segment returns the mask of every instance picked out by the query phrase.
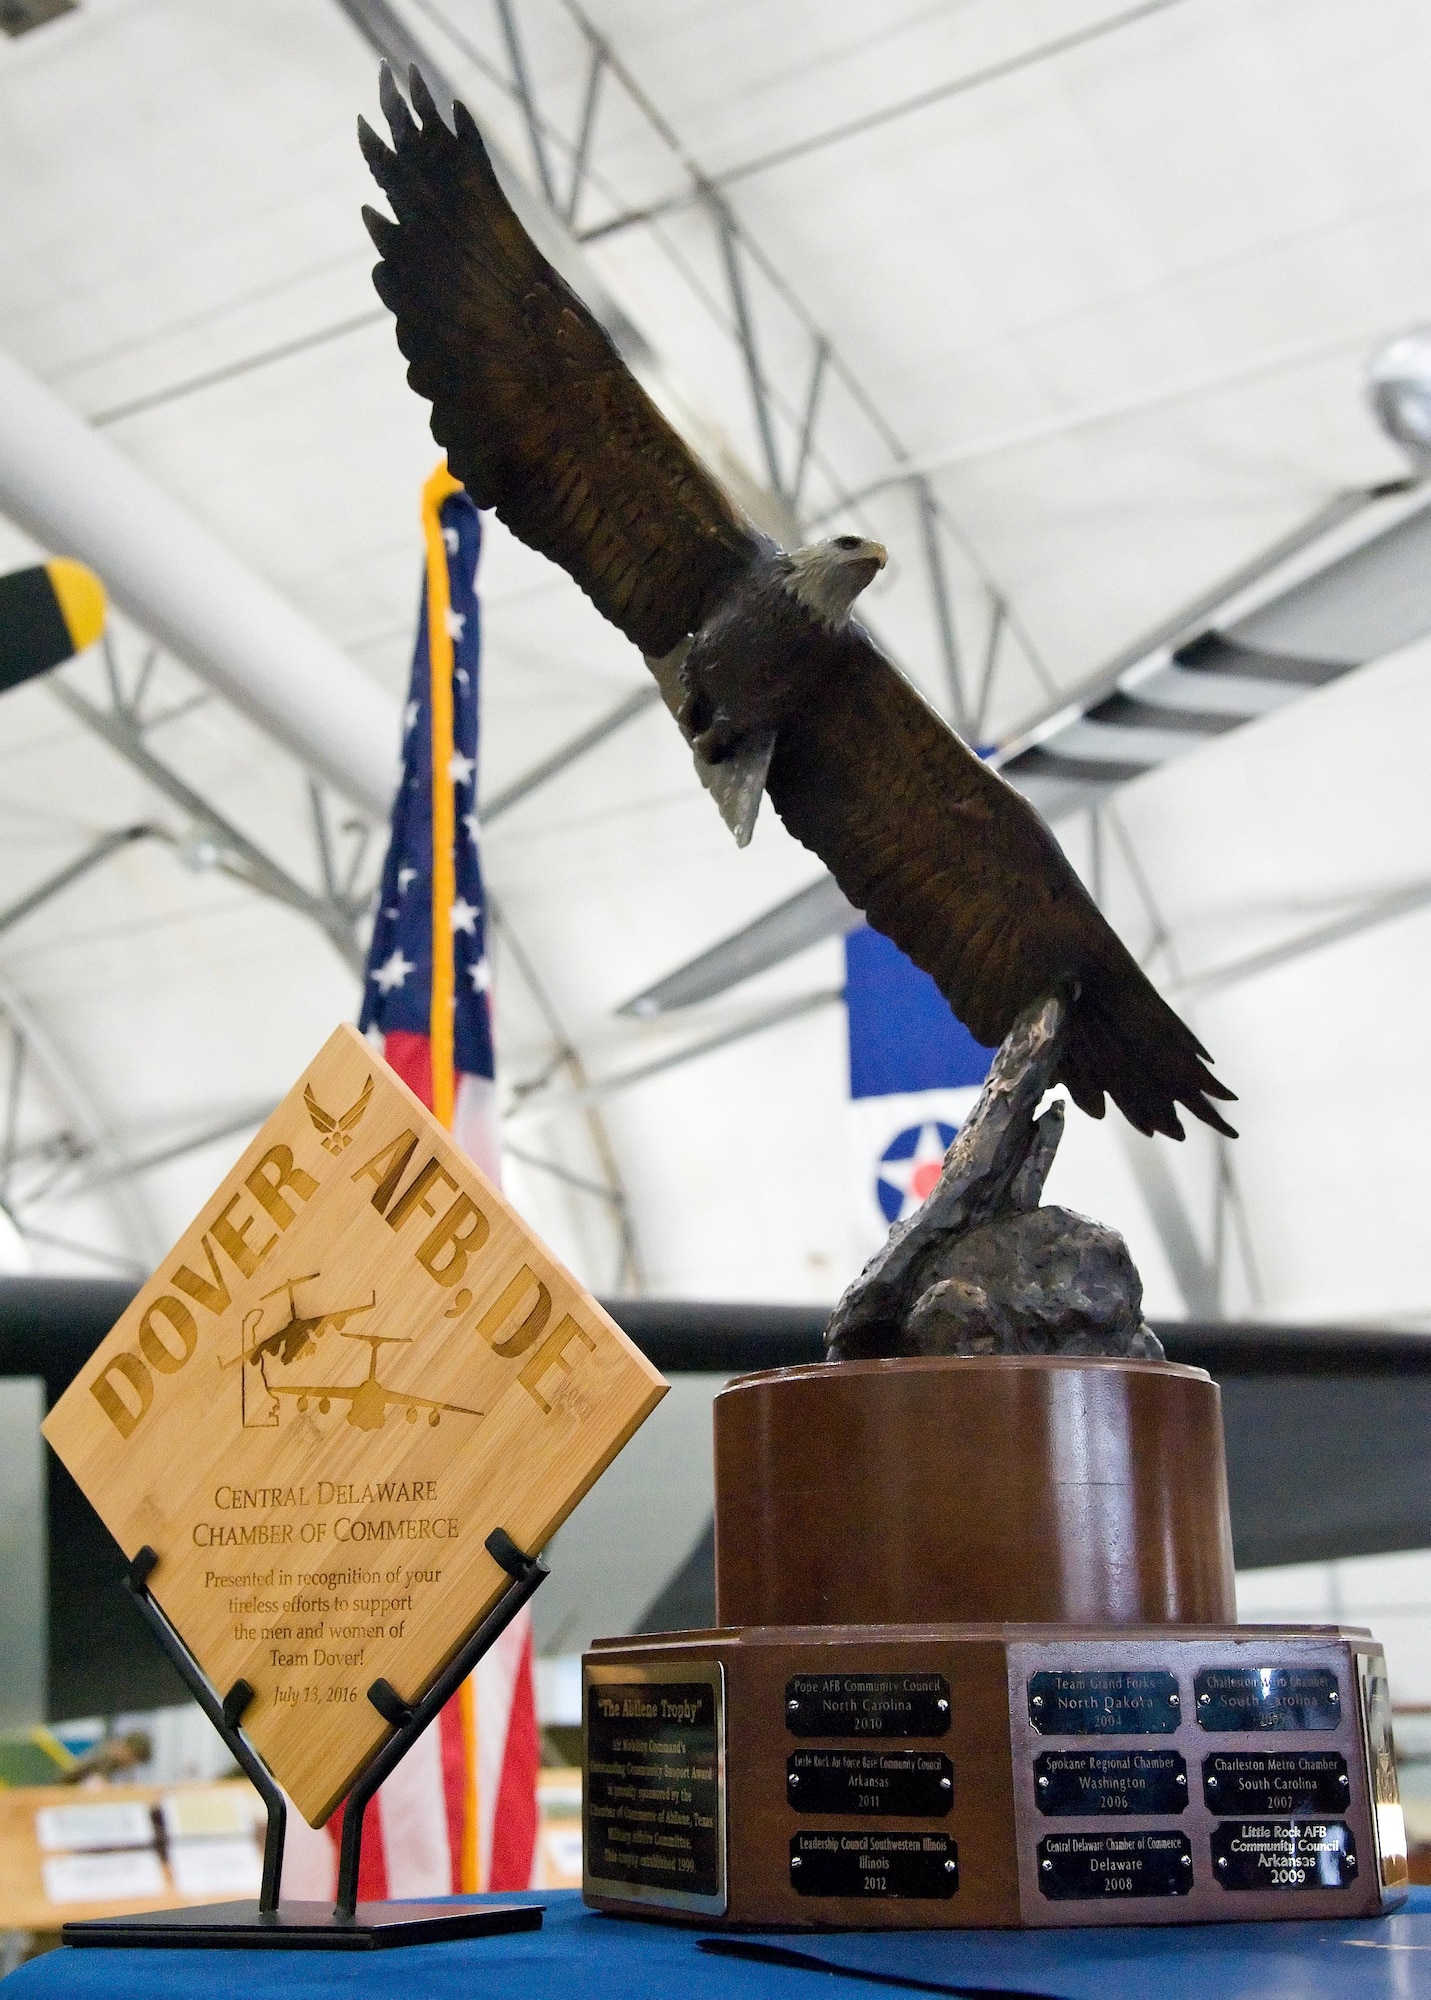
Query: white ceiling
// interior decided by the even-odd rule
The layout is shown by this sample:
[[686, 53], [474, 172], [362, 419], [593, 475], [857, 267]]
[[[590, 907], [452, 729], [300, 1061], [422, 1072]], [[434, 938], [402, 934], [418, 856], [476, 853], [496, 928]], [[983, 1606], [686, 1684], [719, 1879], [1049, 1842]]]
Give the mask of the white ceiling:
[[[977, 675], [993, 580], [1019, 633], [996, 684], [990, 729], [1005, 735], [1340, 490], [1404, 470], [1363, 409], [1359, 375], [1370, 348], [1431, 312], [1431, 14], [1406, 0], [1178, 0], [1142, 9], [1086, 0], [960, 0], [874, 9], [845, 0], [590, 0], [590, 18], [669, 135], [608, 75], [579, 227], [689, 191], [677, 149], [710, 178], [801, 143], [801, 157], [730, 181], [724, 198], [786, 295], [750, 260], [751, 293], [789, 464], [815, 327], [845, 369], [824, 399], [807, 505], [887, 539], [894, 557], [868, 608], [905, 667], [942, 703], [948, 693], [901, 459], [925, 469], [948, 520], [959, 642]], [[82, 0], [77, 12], [0, 49], [0, 341], [398, 696], [407, 669], [418, 577], [417, 491], [436, 454], [371, 288], [355, 115], [377, 119], [374, 58], [334, 0]], [[0, 978], [50, 1040], [53, 1081], [23, 1102], [31, 1141], [88, 1118], [86, 1144], [130, 1160], [276, 1099], [357, 993], [353, 976], [310, 924], [157, 842], [139, 842], [0, 936]], [[614, 1006], [818, 873], [767, 813], [747, 854], [732, 848], [664, 715], [652, 710], [492, 826], [484, 849], [491, 890], [547, 1000], [539, 1004], [512, 947], [497, 948], [501, 1075], [512, 1086], [551, 1061], [553, 1018], [596, 1078], [716, 1033], [773, 1000], [839, 985], [839, 947], [822, 946], [683, 1020], [618, 1022]], [[1234, 1257], [1227, 1303], [1293, 1316], [1414, 1317], [1431, 1308], [1413, 1241], [1431, 1175], [1404, 1109], [1431, 1081], [1415, 1028], [1431, 959], [1431, 920], [1414, 916], [1258, 980], [1183, 1001], [1244, 1103], [1236, 1172], [1257, 1262], [1257, 1298]], [[1183, 969], [1225, 964], [1372, 894], [1431, 878], [1424, 655], [1384, 662], [1130, 787], [1118, 806]], [[860, 1254], [846, 1206], [843, 1015], [833, 1006], [597, 1102], [512, 1122], [522, 1152], [624, 1187], [647, 1285], [678, 1296], [832, 1298]], [[491, 796], [642, 683], [640, 659], [560, 574], [492, 526], [482, 572], [487, 641], [483, 790]], [[657, 391], [753, 472], [762, 460], [709, 213], [685, 200], [656, 221], [591, 241], [585, 254], [654, 350]], [[151, 820], [183, 844], [185, 818], [36, 685], [0, 703], [0, 904], [10, 903], [112, 826]], [[214, 699], [158, 729], [154, 748], [289, 869], [316, 879], [302, 770]], [[178, 1233], [238, 1149], [240, 1134], [132, 1179], [76, 1192], [98, 1169], [92, 1152], [29, 1205], [31, 1229], [143, 1264]], [[524, 173], [533, 161], [491, 0], [399, 0], [399, 11]], [[1127, 1230], [1159, 1311], [1180, 1303], [1116, 1129], [1074, 1120], [1061, 1193]], [[565, 0], [525, 0], [517, 12], [560, 183], [579, 116], [588, 42]], [[590, 1282], [609, 1287], [620, 1267], [609, 1206], [515, 1160], [509, 1185], [537, 1225]], [[1198, 1139], [1169, 1159], [1207, 1246], [1217, 1159]], [[1108, 866], [1110, 906], [1136, 946], [1149, 943], [1146, 901], [1126, 867]], [[819, 135], [1000, 65], [1005, 71], [828, 144]], [[160, 664], [155, 708], [198, 690], [181, 662]], [[36, 1241], [38, 1268], [104, 1268]], [[0, 568], [36, 553], [0, 521]], [[120, 659], [137, 671], [144, 635], [119, 629]]]

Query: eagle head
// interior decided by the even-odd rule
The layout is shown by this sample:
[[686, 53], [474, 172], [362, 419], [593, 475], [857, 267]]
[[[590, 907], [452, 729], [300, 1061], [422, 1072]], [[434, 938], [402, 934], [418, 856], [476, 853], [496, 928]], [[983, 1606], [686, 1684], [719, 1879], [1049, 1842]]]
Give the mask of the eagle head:
[[826, 624], [837, 629], [847, 624], [854, 600], [888, 561], [886, 548], [879, 543], [849, 533], [807, 546], [782, 557], [786, 587], [805, 608]]

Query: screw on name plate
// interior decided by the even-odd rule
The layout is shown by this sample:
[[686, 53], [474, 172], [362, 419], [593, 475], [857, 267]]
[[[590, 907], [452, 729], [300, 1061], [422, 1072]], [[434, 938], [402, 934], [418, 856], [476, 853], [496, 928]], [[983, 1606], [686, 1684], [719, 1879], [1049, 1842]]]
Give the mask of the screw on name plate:
[[1205, 1706], [1210, 1705], [1211, 1697], [1208, 1693], [1204, 1693], [1198, 1696], [1199, 1706]]
[[1038, 1788], [1045, 1789], [1049, 1788], [1050, 1779], [1046, 1776], [1040, 1776], [1037, 1781]]
[[1176, 1708], [1180, 1707], [1180, 1696], [1176, 1691], [1169, 1695], [1168, 1700], [1170, 1706]]
[[[1176, 1774], [1175, 1779], [1176, 1785], [1186, 1788], [1188, 1780], [1184, 1774]], [[1215, 1783], [1215, 1780], [1211, 1780], [1210, 1783]]]
[[1228, 1864], [1226, 1857], [1219, 1856], [1217, 1860], [1216, 1864], [1219, 1869], [1225, 1870]]
[[1044, 1697], [1036, 1695], [1032, 1697], [1031, 1705], [1036, 1708], [1041, 1708], [1044, 1704]]
[[1051, 1872], [1053, 1867], [1052, 1861], [1048, 1859], [1044, 1859], [1041, 1863], [1042, 1870], [1046, 1872]]
[[1191, 1856], [1184, 1854], [1181, 1858], [1181, 1864], [1183, 1867], [1190, 1868], [1193, 1866]]
[[792, 1787], [798, 1786], [800, 1782], [800, 1775], [792, 1772], [788, 1777], [788, 1785]]
[[939, 1781], [941, 1789], [949, 1790], [952, 1789], [952, 1781], [950, 1777], [944, 1776]]
[[954, 1873], [957, 1865], [954, 1859], [950, 1858], [945, 1860], [944, 1865], [945, 1872]]
[[792, 1869], [799, 1868], [802, 1864], [801, 1857], [797, 1855], [791, 1858], [790, 1865]]
[[1328, 1693], [1328, 1700], [1332, 1703], [1339, 1703], [1339, 1693], [1335, 1688]]
[[938, 1698], [936, 1705], [939, 1711], [943, 1712], [947, 1712], [949, 1708], [949, 1701], [945, 1698]]
[[798, 1699], [794, 1698], [789, 1698], [786, 1705], [788, 1711], [793, 1712], [798, 1711], [800, 1705]]

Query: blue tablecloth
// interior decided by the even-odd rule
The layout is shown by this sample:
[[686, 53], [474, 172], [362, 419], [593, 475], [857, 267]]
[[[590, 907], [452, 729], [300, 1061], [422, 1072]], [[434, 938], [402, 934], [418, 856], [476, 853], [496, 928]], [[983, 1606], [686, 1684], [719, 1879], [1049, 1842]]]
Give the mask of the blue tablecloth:
[[[890, 2000], [895, 1989], [846, 1980], [833, 1984], [813, 1973], [712, 1958], [696, 1949], [703, 1932], [614, 1919], [587, 1912], [575, 1892], [546, 1892], [543, 1931], [367, 1953], [59, 1949], [23, 1967], [6, 1982], [5, 2000], [251, 2000], [297, 1995], [327, 2000], [632, 2000], [838, 2000], [846, 1993]], [[1023, 1932], [995, 1931], [792, 1935], [770, 1939], [840, 1963], [939, 1981], [1036, 1990], [1068, 2000], [1382, 2000], [1431, 2000], [1431, 1890], [1420, 1889], [1401, 1913], [1380, 1920]]]

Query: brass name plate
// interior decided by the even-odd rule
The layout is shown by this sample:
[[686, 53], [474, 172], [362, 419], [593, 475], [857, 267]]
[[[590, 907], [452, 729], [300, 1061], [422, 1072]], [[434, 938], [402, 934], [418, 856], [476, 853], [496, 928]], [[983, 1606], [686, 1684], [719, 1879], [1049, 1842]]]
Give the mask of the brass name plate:
[[1346, 1758], [1332, 1751], [1263, 1752], [1220, 1752], [1203, 1760], [1203, 1792], [1208, 1809], [1216, 1814], [1319, 1815], [1343, 1813], [1350, 1799], [1350, 1780]]
[[943, 1753], [830, 1749], [794, 1751], [787, 1759], [787, 1803], [797, 1811], [832, 1814], [863, 1813], [905, 1816], [941, 1816], [949, 1814], [953, 1800], [953, 1764]]
[[1164, 1669], [1110, 1669], [1106, 1670], [1038, 1672], [1028, 1681], [1028, 1713], [1033, 1729], [1041, 1735], [1101, 1735], [1168, 1734], [1177, 1731], [1182, 1717], [1177, 1678]]
[[957, 1893], [959, 1879], [956, 1841], [943, 1833], [880, 1833], [852, 1830], [797, 1833], [790, 1841], [790, 1884], [801, 1897], [945, 1900]]
[[1182, 1812], [1189, 1799], [1187, 1765], [1181, 1753], [1168, 1749], [1117, 1750], [1045, 1751], [1035, 1759], [1035, 1797], [1039, 1812], [1051, 1816], [1149, 1815]]
[[1062, 1834], [1042, 1838], [1037, 1847], [1038, 1884], [1043, 1895], [1052, 1901], [1185, 1896], [1192, 1890], [1194, 1877], [1192, 1850], [1187, 1836], [1178, 1831], [1152, 1831], [1122, 1834]]
[[43, 1431], [129, 1558], [147, 1543], [159, 1553], [150, 1590], [221, 1695], [242, 1677], [256, 1692], [242, 1726], [310, 1823], [322, 1823], [390, 1729], [365, 1696], [380, 1675], [407, 1701], [417, 1700], [509, 1583], [483, 1543], [499, 1525], [529, 1554], [539, 1550], [664, 1393], [663, 1379], [454, 1144], [451, 1137], [353, 1029], [339, 1027], [51, 1413]]
[[726, 1907], [725, 1758], [724, 1673], [719, 1662], [665, 1665], [649, 1672], [629, 1663], [607, 1668], [587, 1662], [583, 1677], [583, 1810], [584, 1886], [589, 1892], [642, 1905], [657, 1904], [707, 1915], [722, 1915]]
[[1356, 1882], [1358, 1865], [1354, 1836], [1343, 1822], [1309, 1821], [1239, 1820], [1220, 1823], [1210, 1838], [1215, 1879], [1227, 1890], [1297, 1890], [1346, 1888]]
[[1236, 1733], [1258, 1731], [1313, 1731], [1337, 1729], [1342, 1719], [1341, 1696], [1335, 1673], [1318, 1667], [1278, 1666], [1207, 1668], [1194, 1677], [1196, 1716], [1200, 1728], [1212, 1733]]
[[808, 1674], [792, 1677], [785, 1688], [785, 1719], [788, 1732], [798, 1737], [938, 1737], [948, 1733], [951, 1715], [949, 1682], [939, 1674]]

